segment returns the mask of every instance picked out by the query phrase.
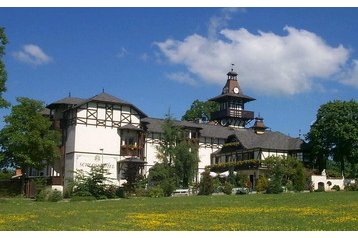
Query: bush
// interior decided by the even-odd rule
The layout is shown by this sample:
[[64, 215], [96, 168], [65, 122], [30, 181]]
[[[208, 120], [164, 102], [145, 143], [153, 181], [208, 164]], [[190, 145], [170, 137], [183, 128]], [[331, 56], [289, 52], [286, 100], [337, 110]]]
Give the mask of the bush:
[[333, 190], [340, 191], [340, 187], [338, 185], [334, 185], [331, 190]]
[[349, 184], [345, 186], [345, 190], [348, 191], [358, 191], [358, 184], [356, 183], [351, 183], [353, 184]]
[[277, 180], [273, 180], [269, 182], [268, 187], [266, 193], [271, 194], [278, 194], [283, 192], [282, 183], [279, 181]]
[[125, 191], [123, 187], [117, 187], [116, 191], [115, 195], [116, 193], [116, 197], [121, 198], [125, 198], [126, 196], [126, 195]]
[[261, 175], [260, 175], [256, 183], [256, 187], [255, 188], [257, 192], [261, 192], [266, 191], [266, 190], [268, 187], [268, 180], [265, 176]]
[[109, 185], [109, 187], [108, 185], [104, 192], [104, 196], [107, 198], [112, 199], [116, 197], [116, 194], [117, 186], [113, 185]]
[[296, 191], [302, 191], [305, 189], [306, 183], [307, 177], [306, 179], [305, 170], [303, 165], [301, 162], [297, 161], [297, 162], [294, 174], [292, 175], [293, 189]]
[[227, 182], [226, 181], [223, 187], [223, 193], [228, 194], [226, 195], [231, 195], [232, 193], [233, 185], [231, 183]]
[[63, 199], [62, 192], [58, 191], [59, 190], [44, 189], [37, 193], [34, 200], [43, 202], [46, 201], [55, 202], [59, 201]]
[[64, 188], [63, 195], [64, 198], [71, 198], [72, 196], [73, 189], [73, 185], [69, 184], [71, 185], [68, 185], [68, 186]]
[[135, 192], [136, 197], [145, 197], [149, 196], [148, 194], [148, 190], [147, 190], [144, 188], [136, 188], [134, 192]]
[[162, 188], [159, 186], [154, 186], [156, 187], [152, 187], [148, 189], [148, 196], [151, 197], [162, 197], [164, 196], [164, 192]]
[[287, 180], [285, 187], [286, 187], [287, 191], [293, 191], [294, 189], [293, 182], [291, 180]]
[[210, 195], [214, 192], [214, 188], [213, 179], [210, 175], [210, 171], [208, 170], [206, 170], [203, 174], [202, 178], [199, 184], [199, 195]]
[[171, 196], [172, 192], [175, 190], [176, 186], [175, 176], [172, 175], [175, 174], [175, 170], [171, 167], [168, 165], [161, 163], [157, 163], [149, 170], [148, 181], [149, 187], [151, 187], [160, 186], [164, 192], [164, 196]]
[[35, 199], [37, 201], [48, 201], [49, 197], [51, 193], [51, 190], [47, 189], [43, 189], [41, 190], [36, 194]]
[[52, 190], [49, 195], [48, 200], [48, 201], [55, 202], [61, 201], [63, 198], [62, 193], [60, 191], [56, 190]]
[[[98, 165], [94, 166], [90, 166], [90, 172], [85, 172], [81, 170], [75, 172], [76, 174], [75, 180], [73, 182], [74, 187], [73, 194], [75, 196], [93, 196], [99, 199], [105, 197], [107, 192], [106, 189], [107, 185], [105, 184], [110, 180], [105, 176], [109, 174], [108, 169], [105, 168], [104, 165]], [[109, 195], [112, 196], [113, 194]]]

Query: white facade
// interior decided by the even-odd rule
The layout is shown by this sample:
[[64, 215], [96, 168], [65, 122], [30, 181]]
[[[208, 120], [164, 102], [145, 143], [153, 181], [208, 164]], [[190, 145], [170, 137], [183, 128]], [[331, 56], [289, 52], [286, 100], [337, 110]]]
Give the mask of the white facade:
[[[56, 129], [62, 129], [63, 137], [63, 158], [61, 166], [65, 187], [68, 179], [73, 179], [76, 170], [89, 171], [91, 165], [105, 164], [110, 173], [109, 177], [113, 184], [120, 185], [124, 182], [122, 165], [124, 161], [133, 157], [144, 161], [143, 175], [148, 175], [150, 168], [158, 162], [157, 149], [162, 139], [162, 119], [149, 118], [136, 107], [110, 95], [103, 93], [87, 100], [68, 97], [47, 106], [51, 109], [50, 115], [57, 125], [62, 125]], [[251, 159], [263, 160], [270, 156], [286, 156], [288, 152], [266, 151], [255, 147], [251, 149], [245, 148], [231, 155], [221, 154], [217, 157], [211, 156], [222, 149], [228, 136], [236, 135], [239, 140], [245, 137], [248, 142], [256, 141], [262, 141], [262, 135], [257, 135], [249, 129], [234, 129], [211, 124], [200, 124], [192, 122], [175, 122], [185, 129], [189, 138], [197, 141], [199, 161], [198, 166], [198, 173], [195, 180], [199, 182], [201, 173], [204, 172], [206, 166], [222, 162], [232, 162], [240, 160]]]

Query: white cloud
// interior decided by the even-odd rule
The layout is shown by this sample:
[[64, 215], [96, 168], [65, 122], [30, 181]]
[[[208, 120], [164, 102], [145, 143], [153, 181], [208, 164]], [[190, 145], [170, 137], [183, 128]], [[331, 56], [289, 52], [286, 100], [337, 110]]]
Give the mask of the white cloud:
[[[219, 14], [220, 15], [216, 15], [210, 18], [209, 22], [208, 33], [210, 39], [212, 39], [216, 38], [218, 31], [223, 28], [226, 27], [229, 21], [230, 20], [231, 20], [233, 14], [240, 10], [238, 9], [240, 8], [222, 8]], [[243, 7], [239, 9], [243, 12], [245, 11]]]
[[22, 47], [22, 50], [14, 52], [12, 54], [14, 58], [22, 62], [33, 65], [40, 65], [50, 63], [53, 59], [47, 55], [39, 46], [32, 44], [27, 44]]
[[197, 83], [193, 78], [192, 79], [188, 73], [178, 72], [176, 73], [172, 73], [166, 74], [166, 77], [171, 80], [186, 84], [188, 84], [192, 86], [195, 86]]
[[212, 39], [195, 34], [187, 37], [182, 41], [170, 39], [156, 43], [163, 55], [172, 63], [185, 65], [190, 72], [199, 76], [202, 80], [223, 85], [226, 80], [225, 75], [228, 71], [231, 63], [238, 65], [239, 80], [244, 89], [248, 88], [264, 94], [282, 94], [291, 95], [310, 90], [314, 84], [319, 84], [321, 79], [328, 79], [333, 75], [339, 72], [346, 62], [349, 56], [349, 51], [341, 45], [334, 47], [328, 45], [322, 38], [311, 32], [286, 26], [284, 30], [287, 34], [282, 36], [269, 32], [260, 31], [255, 35], [242, 28], [237, 30], [225, 29], [219, 31], [225, 40]]
[[142, 53], [144, 54], [141, 54], [139, 58], [143, 61], [145, 61], [145, 62], [149, 60], [150, 57], [149, 56], [147, 53]]
[[117, 54], [116, 57], [118, 58], [122, 58], [126, 56], [127, 54], [128, 56], [128, 52], [123, 46]]
[[347, 71], [344, 71], [340, 78], [342, 83], [350, 86], [354, 86], [354, 87], [358, 88], [358, 60], [353, 60], [352, 65], [345, 70]]

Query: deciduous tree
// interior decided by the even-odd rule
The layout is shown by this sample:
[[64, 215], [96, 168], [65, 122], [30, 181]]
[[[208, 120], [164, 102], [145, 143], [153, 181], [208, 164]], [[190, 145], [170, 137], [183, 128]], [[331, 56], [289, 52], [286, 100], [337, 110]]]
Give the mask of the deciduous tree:
[[24, 175], [29, 167], [41, 170], [48, 164], [52, 164], [55, 160], [60, 158], [59, 144], [60, 142], [60, 132], [51, 129], [52, 124], [49, 118], [43, 116], [41, 112], [44, 110], [44, 105], [42, 102], [27, 98], [17, 98], [18, 105], [12, 107], [10, 115], [5, 117], [5, 126], [0, 132], [0, 142], [2, 158], [0, 162], [1, 164], [21, 168]]
[[354, 168], [358, 161], [358, 103], [353, 100], [349, 101], [335, 101], [329, 102], [321, 106], [318, 111], [316, 120], [312, 125], [310, 131], [307, 136], [311, 149], [311, 157], [317, 160], [320, 171], [326, 168], [326, 162], [329, 157], [332, 157], [335, 161], [339, 161], [341, 165], [341, 172], [344, 173], [346, 162], [350, 163]]
[[8, 42], [5, 32], [5, 28], [4, 27], [0, 27], [0, 108], [7, 107], [10, 105], [3, 97], [3, 93], [6, 92], [6, 86], [5, 86], [7, 78], [7, 73], [5, 67], [4, 60], [3, 62], [3, 57], [5, 54], [5, 47]]
[[218, 110], [219, 108], [219, 104], [215, 102], [209, 101], [204, 102], [204, 101], [195, 100], [192, 104], [189, 110], [187, 110], [185, 114], [182, 116], [182, 120], [193, 121], [198, 118], [201, 119], [204, 115], [209, 121], [211, 118], [211, 113]]

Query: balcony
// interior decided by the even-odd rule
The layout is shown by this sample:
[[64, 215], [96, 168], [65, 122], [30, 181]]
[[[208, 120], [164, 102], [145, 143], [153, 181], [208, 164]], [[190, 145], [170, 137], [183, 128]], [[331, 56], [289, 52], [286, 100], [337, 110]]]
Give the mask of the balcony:
[[143, 147], [135, 145], [122, 145], [121, 148], [120, 155], [123, 156], [132, 156], [143, 157]]
[[250, 120], [254, 119], [254, 113], [253, 111], [249, 111], [239, 110], [227, 108], [216, 112], [213, 112], [211, 115], [212, 119], [219, 119], [227, 117], [241, 118], [246, 120]]

